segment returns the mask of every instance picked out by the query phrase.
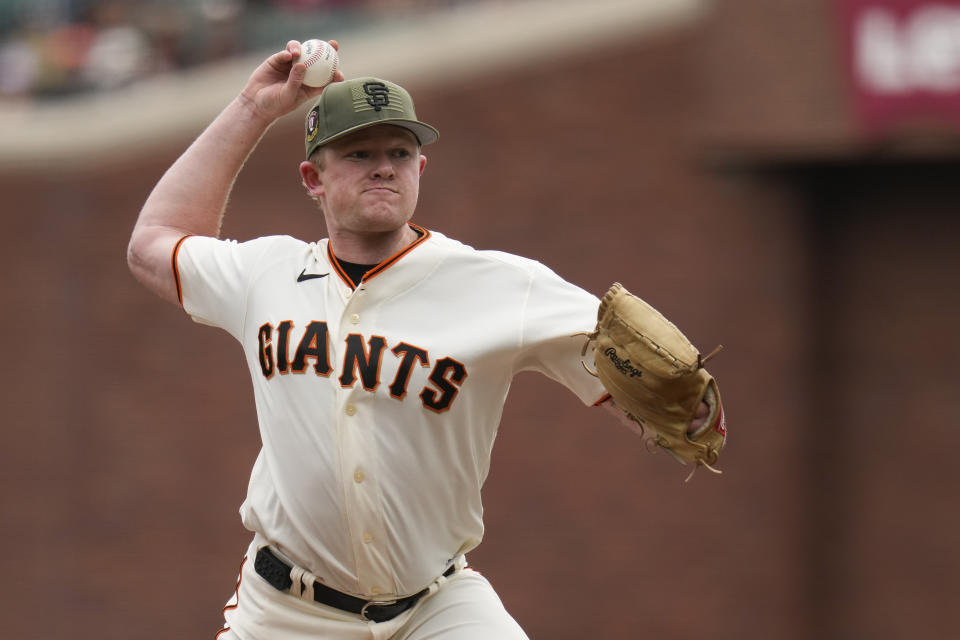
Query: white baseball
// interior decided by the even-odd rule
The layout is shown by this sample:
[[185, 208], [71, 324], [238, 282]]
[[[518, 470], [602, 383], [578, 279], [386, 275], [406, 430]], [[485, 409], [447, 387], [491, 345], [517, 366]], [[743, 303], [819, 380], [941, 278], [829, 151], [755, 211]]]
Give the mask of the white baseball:
[[300, 56], [294, 60], [294, 63], [303, 62], [306, 66], [306, 72], [302, 84], [313, 87], [322, 87], [326, 85], [332, 80], [334, 73], [338, 68], [339, 58], [337, 50], [327, 42], [319, 39], [309, 39], [302, 43]]

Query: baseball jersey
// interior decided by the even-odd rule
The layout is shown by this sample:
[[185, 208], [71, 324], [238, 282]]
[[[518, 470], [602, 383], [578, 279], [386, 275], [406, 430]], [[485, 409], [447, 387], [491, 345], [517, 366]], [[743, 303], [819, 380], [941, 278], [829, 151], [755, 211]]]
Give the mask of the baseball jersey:
[[240, 510], [243, 523], [332, 588], [369, 599], [416, 593], [442, 573], [451, 561], [477, 546], [483, 535], [481, 489], [489, 470], [491, 451], [512, 377], [523, 370], [539, 371], [572, 390], [586, 404], [595, 404], [606, 395], [601, 384], [580, 365], [584, 338], [572, 335], [595, 328], [598, 299], [537, 262], [501, 252], [477, 250], [437, 233], [414, 226], [420, 238], [370, 271], [355, 287], [331, 251], [328, 240], [309, 243], [284, 235], [239, 242], [196, 236], [183, 239], [174, 253], [175, 274], [184, 310], [195, 320], [225, 329], [241, 343], [252, 380], [262, 446], [251, 472], [247, 494]]

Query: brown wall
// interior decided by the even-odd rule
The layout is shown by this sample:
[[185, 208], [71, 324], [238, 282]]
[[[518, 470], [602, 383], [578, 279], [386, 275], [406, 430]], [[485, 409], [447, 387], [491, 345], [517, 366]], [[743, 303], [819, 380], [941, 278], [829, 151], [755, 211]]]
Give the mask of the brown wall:
[[[702, 29], [599, 52], [587, 62], [546, 66], [454, 85], [415, 88], [420, 116], [438, 125], [443, 137], [429, 152], [418, 221], [480, 248], [499, 248], [535, 258], [598, 295], [617, 279], [666, 313], [704, 350], [726, 345], [710, 368], [720, 382], [732, 431], [719, 478], [701, 471], [685, 486], [685, 472], [665, 455], [648, 455], [633, 435], [541, 377], [521, 375], [508, 402], [485, 495], [488, 538], [469, 560], [494, 582], [506, 604], [533, 638], [856, 638], [949, 637], [951, 603], [958, 591], [952, 455], [960, 441], [951, 401], [958, 386], [958, 322], [955, 163], [865, 164], [851, 156], [828, 163], [800, 148], [801, 159], [768, 164], [793, 142], [769, 85], [718, 77], [717, 60], [748, 61], [750, 49], [791, 61], [804, 43], [825, 42], [822, 4], [794, 2], [789, 42], [771, 35], [783, 19], [752, 0], [724, 4]], [[248, 539], [236, 513], [258, 445], [251, 394], [239, 350], [227, 334], [196, 325], [137, 286], [125, 269], [124, 247], [139, 205], [190, 136], [135, 162], [51, 172], [0, 176], [8, 232], [0, 256], [4, 275], [4, 445], [0, 451], [3, 559], [0, 586], [5, 633], [11, 637], [213, 637]], [[322, 237], [323, 227], [298, 187], [299, 123], [292, 117], [272, 128], [238, 181], [223, 234], [240, 240], [269, 232]], [[850, 134], [841, 97], [822, 67], [831, 59], [827, 53], [802, 70], [804, 93], [830, 100], [841, 138]], [[762, 150], [738, 132], [736, 99], [752, 89]], [[716, 164], [716, 138], [703, 132], [721, 105], [724, 145], [740, 145], [737, 165]], [[775, 68], [757, 76], [777, 82]]]

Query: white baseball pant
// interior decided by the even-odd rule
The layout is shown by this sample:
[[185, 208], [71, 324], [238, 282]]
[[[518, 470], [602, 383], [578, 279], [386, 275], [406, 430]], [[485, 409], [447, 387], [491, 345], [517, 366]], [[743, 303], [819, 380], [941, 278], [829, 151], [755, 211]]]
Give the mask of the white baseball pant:
[[225, 627], [217, 636], [217, 640], [316, 640], [320, 638], [335, 640], [491, 640], [528, 640], [525, 633], [505, 609], [500, 599], [486, 578], [469, 568], [460, 569], [448, 578], [439, 578], [434, 587], [415, 606], [391, 620], [377, 623], [366, 620], [357, 615], [318, 603], [305, 601], [289, 593], [277, 590], [256, 573], [253, 567], [256, 545], [252, 543], [241, 569], [237, 590], [224, 609]]

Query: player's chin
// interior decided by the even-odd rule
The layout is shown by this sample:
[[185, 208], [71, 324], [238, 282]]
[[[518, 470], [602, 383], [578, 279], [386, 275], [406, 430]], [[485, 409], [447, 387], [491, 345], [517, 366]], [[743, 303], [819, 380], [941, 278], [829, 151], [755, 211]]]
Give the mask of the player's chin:
[[390, 207], [380, 207], [367, 210], [361, 220], [358, 221], [358, 228], [368, 232], [377, 233], [387, 233], [395, 231], [404, 227], [412, 217], [412, 212], [408, 212]]

